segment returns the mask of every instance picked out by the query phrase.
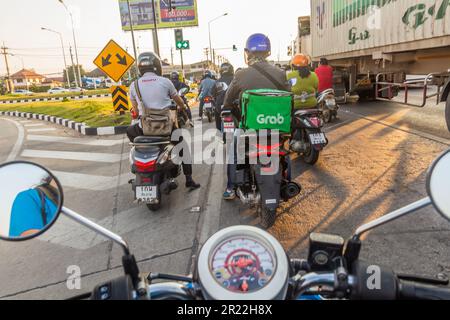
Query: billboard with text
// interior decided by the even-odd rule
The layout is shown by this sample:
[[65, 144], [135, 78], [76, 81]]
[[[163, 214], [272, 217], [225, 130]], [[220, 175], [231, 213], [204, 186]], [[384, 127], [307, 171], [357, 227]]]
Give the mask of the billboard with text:
[[[158, 28], [170, 28], [191, 27], [198, 26], [197, 0], [171, 0], [172, 8], [170, 8], [170, 0], [155, 0], [155, 6], [157, 25]], [[152, 0], [129, 0], [130, 2], [131, 13], [134, 30], [146, 30], [154, 28], [153, 11]], [[122, 27], [124, 31], [131, 31], [128, 5], [126, 0], [119, 0], [120, 13], [121, 17]]]

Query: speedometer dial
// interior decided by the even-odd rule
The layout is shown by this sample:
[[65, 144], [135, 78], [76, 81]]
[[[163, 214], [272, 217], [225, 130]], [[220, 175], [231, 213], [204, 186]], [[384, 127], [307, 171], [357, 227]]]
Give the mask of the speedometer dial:
[[214, 279], [224, 288], [232, 292], [249, 293], [257, 291], [265, 287], [272, 279], [276, 271], [277, 265], [273, 250], [267, 245], [261, 241], [251, 237], [234, 237], [221, 243], [213, 253], [210, 259], [210, 270]]

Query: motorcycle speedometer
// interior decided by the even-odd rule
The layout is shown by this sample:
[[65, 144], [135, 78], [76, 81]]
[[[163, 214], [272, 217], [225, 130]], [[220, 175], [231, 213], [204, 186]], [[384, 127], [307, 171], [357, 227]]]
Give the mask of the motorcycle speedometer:
[[199, 281], [203, 291], [205, 298], [213, 300], [267, 300], [284, 299], [287, 291], [289, 270], [287, 257], [280, 243], [272, 236], [266, 232], [255, 227], [241, 226], [235, 226], [220, 231], [211, 237], [201, 249], [197, 263]]

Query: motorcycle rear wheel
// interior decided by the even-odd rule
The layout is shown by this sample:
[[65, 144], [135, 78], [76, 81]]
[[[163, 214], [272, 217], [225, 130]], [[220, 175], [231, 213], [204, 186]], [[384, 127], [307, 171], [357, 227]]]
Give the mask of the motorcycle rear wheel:
[[276, 220], [276, 210], [272, 210], [263, 206], [259, 208], [260, 223], [261, 225], [264, 229], [268, 229], [270, 228], [275, 224]]
[[208, 122], [211, 123], [213, 119], [212, 120], [213, 117], [211, 113], [209, 113], [207, 114], [208, 120]]
[[303, 161], [306, 163], [310, 165], [315, 165], [318, 161], [320, 155], [320, 151], [317, 150], [311, 147], [310, 147], [307, 152], [305, 152], [302, 156]]
[[159, 202], [156, 204], [147, 204], [147, 207], [150, 211], [155, 212], [161, 209], [162, 205], [162, 197], [160, 193], [158, 196], [158, 198]]
[[333, 117], [332, 111], [326, 108], [324, 108], [322, 112], [322, 116], [325, 123], [329, 123], [332, 122], [332, 115]]

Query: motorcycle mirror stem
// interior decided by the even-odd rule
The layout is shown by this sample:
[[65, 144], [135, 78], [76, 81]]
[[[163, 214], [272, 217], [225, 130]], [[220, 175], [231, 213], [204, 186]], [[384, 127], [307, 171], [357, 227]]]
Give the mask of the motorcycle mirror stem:
[[62, 207], [61, 212], [62, 213], [69, 218], [95, 232], [112, 241], [119, 245], [124, 251], [124, 255], [122, 259], [122, 262], [125, 274], [130, 276], [136, 289], [138, 288], [141, 280], [139, 276], [139, 269], [136, 261], [134, 256], [130, 252], [129, 247], [127, 243], [123, 238], [107, 229], [101, 226], [82, 216], [74, 211], [69, 209], [65, 207]]
[[347, 241], [345, 252], [345, 257], [348, 264], [351, 265], [358, 259], [361, 247], [361, 241], [360, 239], [362, 235], [369, 231], [407, 215], [432, 204], [432, 201], [430, 197], [427, 197], [420, 200], [390, 213], [372, 221], [358, 228], [352, 238]]

